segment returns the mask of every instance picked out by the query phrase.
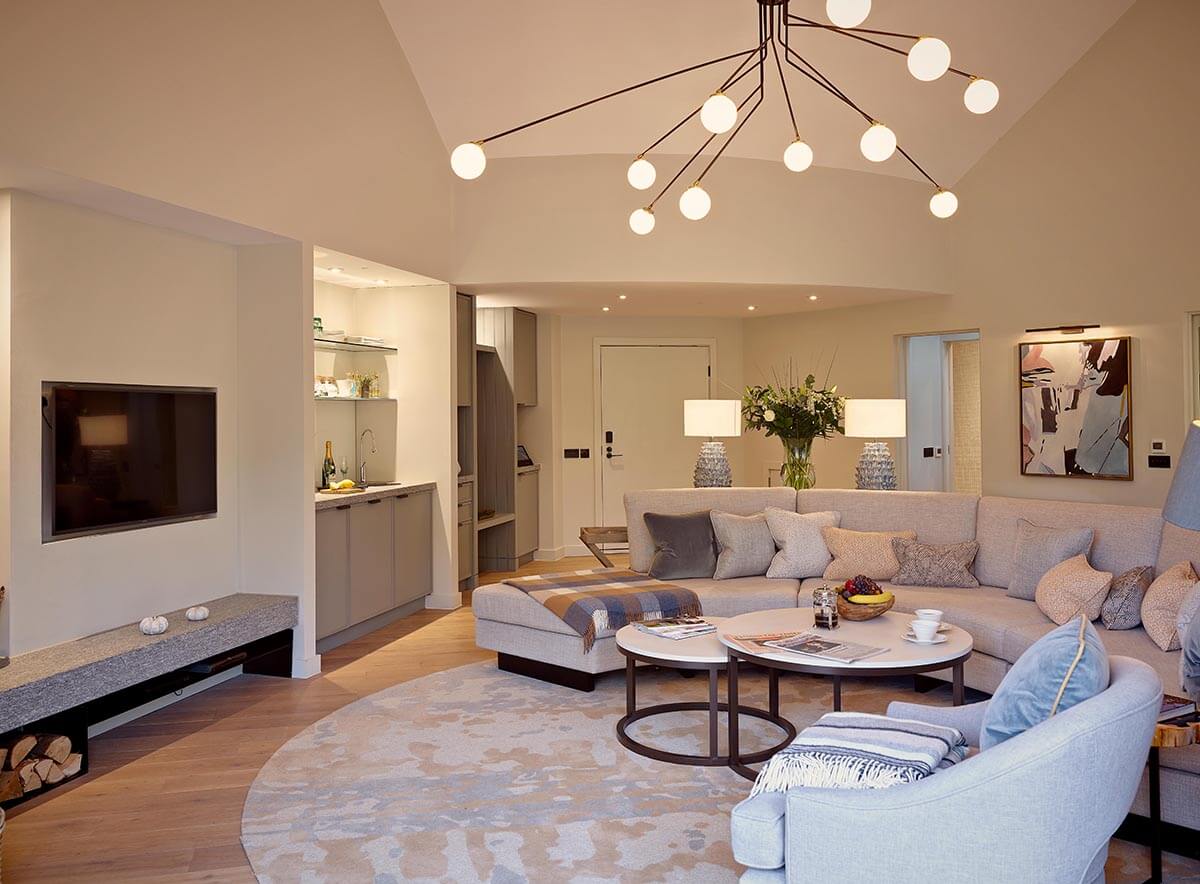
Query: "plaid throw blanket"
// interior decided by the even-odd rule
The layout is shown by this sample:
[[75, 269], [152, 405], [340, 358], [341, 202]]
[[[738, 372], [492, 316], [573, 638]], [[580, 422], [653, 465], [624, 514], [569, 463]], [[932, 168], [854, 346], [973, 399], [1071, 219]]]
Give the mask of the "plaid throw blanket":
[[967, 741], [957, 729], [911, 720], [862, 713], [834, 712], [826, 714], [799, 734], [793, 743], [772, 757], [758, 775], [751, 796], [768, 791], [785, 791], [793, 787], [872, 789], [912, 782], [964, 760], [967, 752]]
[[582, 637], [585, 654], [591, 650], [598, 631], [620, 628], [630, 623], [667, 617], [700, 616], [702, 611], [698, 596], [690, 590], [659, 581], [642, 573], [621, 569], [588, 569], [556, 574], [514, 578], [503, 582], [524, 592], [568, 625]]

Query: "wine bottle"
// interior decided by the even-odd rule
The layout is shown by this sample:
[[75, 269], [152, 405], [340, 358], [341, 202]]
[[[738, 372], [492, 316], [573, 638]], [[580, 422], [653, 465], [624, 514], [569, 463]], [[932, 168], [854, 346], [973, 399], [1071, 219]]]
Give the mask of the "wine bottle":
[[326, 440], [325, 445], [325, 453], [322, 470], [322, 488], [329, 488], [333, 484], [336, 473], [336, 465], [333, 456], [331, 440]]

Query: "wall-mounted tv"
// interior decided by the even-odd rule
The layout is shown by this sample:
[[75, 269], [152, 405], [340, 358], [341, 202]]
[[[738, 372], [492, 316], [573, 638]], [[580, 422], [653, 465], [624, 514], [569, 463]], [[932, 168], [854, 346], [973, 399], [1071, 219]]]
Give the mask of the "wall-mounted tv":
[[156, 524], [208, 517], [217, 513], [217, 444], [216, 391], [208, 388], [137, 386], [84, 383], [43, 382], [42, 397], [43, 429], [43, 542], [96, 533], [129, 530]]

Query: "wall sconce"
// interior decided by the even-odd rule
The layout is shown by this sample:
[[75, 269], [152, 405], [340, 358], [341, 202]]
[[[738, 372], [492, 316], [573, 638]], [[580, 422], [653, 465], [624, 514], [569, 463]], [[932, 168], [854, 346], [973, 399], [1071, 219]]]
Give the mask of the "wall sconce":
[[1055, 331], [1065, 334], [1080, 334], [1088, 330], [1092, 330], [1100, 328], [1100, 324], [1075, 324], [1071, 325], [1063, 325], [1051, 327], [1031, 328], [1025, 330], [1026, 334], [1053, 332]]

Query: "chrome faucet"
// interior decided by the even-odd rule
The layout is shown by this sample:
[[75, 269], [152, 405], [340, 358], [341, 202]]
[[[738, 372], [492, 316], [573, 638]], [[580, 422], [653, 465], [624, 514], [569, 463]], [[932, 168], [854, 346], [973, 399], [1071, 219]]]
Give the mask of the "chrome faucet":
[[365, 460], [361, 455], [361, 447], [364, 437], [369, 433], [371, 436], [371, 447], [370, 452], [373, 454], [377, 453], [375, 434], [371, 428], [366, 428], [360, 435], [358, 442], [359, 466], [359, 486], [367, 486], [366, 473], [367, 466]]

